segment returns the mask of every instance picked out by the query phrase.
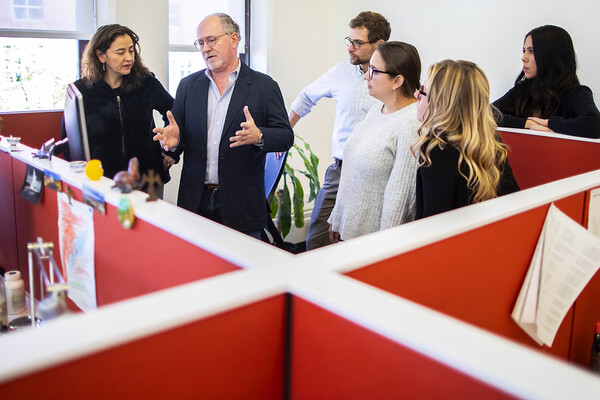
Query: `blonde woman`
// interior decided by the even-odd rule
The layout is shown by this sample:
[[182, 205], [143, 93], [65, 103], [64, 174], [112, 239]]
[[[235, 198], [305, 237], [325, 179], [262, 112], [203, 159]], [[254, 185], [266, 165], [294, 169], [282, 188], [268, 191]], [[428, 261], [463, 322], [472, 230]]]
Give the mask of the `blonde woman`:
[[418, 110], [417, 117], [423, 123], [419, 130], [420, 137], [413, 148], [420, 165], [417, 171], [417, 204], [416, 219], [422, 218], [486, 200], [519, 190], [507, 160], [506, 146], [500, 141], [496, 133], [497, 128], [489, 101], [489, 85], [486, 76], [476, 64], [465, 61], [444, 60], [430, 67], [427, 80], [423, 87], [415, 92]]

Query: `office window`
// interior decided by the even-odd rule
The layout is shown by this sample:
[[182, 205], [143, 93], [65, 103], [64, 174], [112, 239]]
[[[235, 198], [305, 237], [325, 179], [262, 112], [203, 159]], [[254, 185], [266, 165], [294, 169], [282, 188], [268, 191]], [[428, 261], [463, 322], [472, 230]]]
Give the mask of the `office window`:
[[15, 20], [26, 20], [39, 21], [43, 20], [43, 15], [42, 0], [13, 0], [13, 14]]
[[174, 96], [180, 80], [184, 77], [206, 67], [201, 54], [192, 44], [197, 39], [196, 30], [199, 23], [206, 15], [218, 12], [224, 12], [231, 16], [240, 26], [241, 39], [238, 47], [242, 60], [247, 52], [247, 48], [245, 39], [246, 21], [246, 6], [247, 0], [215, 0], [208, 2], [201, 2], [193, 0], [169, 0], [169, 92]]
[[9, 111], [59, 109], [63, 108], [65, 88], [67, 84], [77, 79], [79, 74], [79, 54], [82, 43], [80, 39], [89, 39], [93, 33], [94, 25], [94, 0], [0, 0], [0, 111]]

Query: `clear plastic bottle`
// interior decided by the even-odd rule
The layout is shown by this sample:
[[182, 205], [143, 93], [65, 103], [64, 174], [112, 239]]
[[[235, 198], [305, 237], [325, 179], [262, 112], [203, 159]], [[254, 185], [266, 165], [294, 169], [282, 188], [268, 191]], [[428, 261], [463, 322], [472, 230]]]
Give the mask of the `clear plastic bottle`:
[[24, 282], [21, 278], [21, 273], [17, 270], [5, 272], [5, 281], [6, 297], [8, 313], [10, 315], [18, 314], [26, 310], [25, 291]]
[[0, 333], [8, 332], [8, 320], [7, 303], [5, 289], [4, 280], [0, 278]]

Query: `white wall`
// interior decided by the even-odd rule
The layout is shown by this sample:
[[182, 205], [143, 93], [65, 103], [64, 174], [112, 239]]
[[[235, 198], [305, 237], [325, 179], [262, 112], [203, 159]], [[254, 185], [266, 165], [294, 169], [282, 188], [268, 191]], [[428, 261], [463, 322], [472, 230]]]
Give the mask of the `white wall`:
[[[463, 0], [396, 1], [382, 0], [361, 1], [353, 0], [307, 0], [303, 1], [273, 0], [272, 15], [273, 24], [268, 31], [270, 41], [268, 71], [280, 85], [288, 108], [300, 90], [336, 62], [348, 58], [343, 39], [349, 33], [348, 21], [362, 10], [377, 11], [387, 17], [392, 26], [392, 40], [400, 40], [414, 44], [420, 52], [424, 78], [429, 64], [446, 58], [470, 60], [480, 65], [490, 80], [492, 102], [511, 87], [521, 68], [521, 52], [524, 35], [533, 28], [545, 24], [555, 24], [564, 27], [572, 36], [579, 61], [579, 77], [582, 83], [588, 85], [597, 96], [600, 92], [600, 76], [594, 72], [600, 63], [599, 43], [600, 29], [597, 18], [600, 13], [600, 2], [589, 0], [556, 1], [540, 0], [521, 1]], [[331, 158], [330, 138], [333, 125], [334, 103], [324, 99], [314, 110], [296, 125], [296, 133], [308, 139], [321, 159], [321, 178]]]

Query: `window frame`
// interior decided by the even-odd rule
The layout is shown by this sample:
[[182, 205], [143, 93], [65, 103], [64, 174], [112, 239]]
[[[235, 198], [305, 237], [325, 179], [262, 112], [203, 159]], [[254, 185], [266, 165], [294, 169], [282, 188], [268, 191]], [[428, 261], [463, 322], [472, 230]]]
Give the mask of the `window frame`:
[[[250, 61], [251, 57], [250, 54], [251, 48], [250, 44], [251, 42], [250, 38], [251, 32], [251, 0], [244, 0], [244, 32], [239, 32], [244, 35], [245, 40], [243, 52], [239, 52], [239, 57], [242, 62], [250, 67]], [[173, 45], [169, 44], [167, 49], [168, 57], [169, 58], [171, 53], [177, 52], [186, 53], [197, 53], [198, 51], [192, 44], [186, 45]], [[170, 78], [171, 75], [171, 66], [169, 62], [167, 73]], [[171, 82], [169, 82], [169, 87], [171, 87]], [[169, 24], [171, 23], [169, 19]], [[173, 88], [174, 93], [175, 88]]]

